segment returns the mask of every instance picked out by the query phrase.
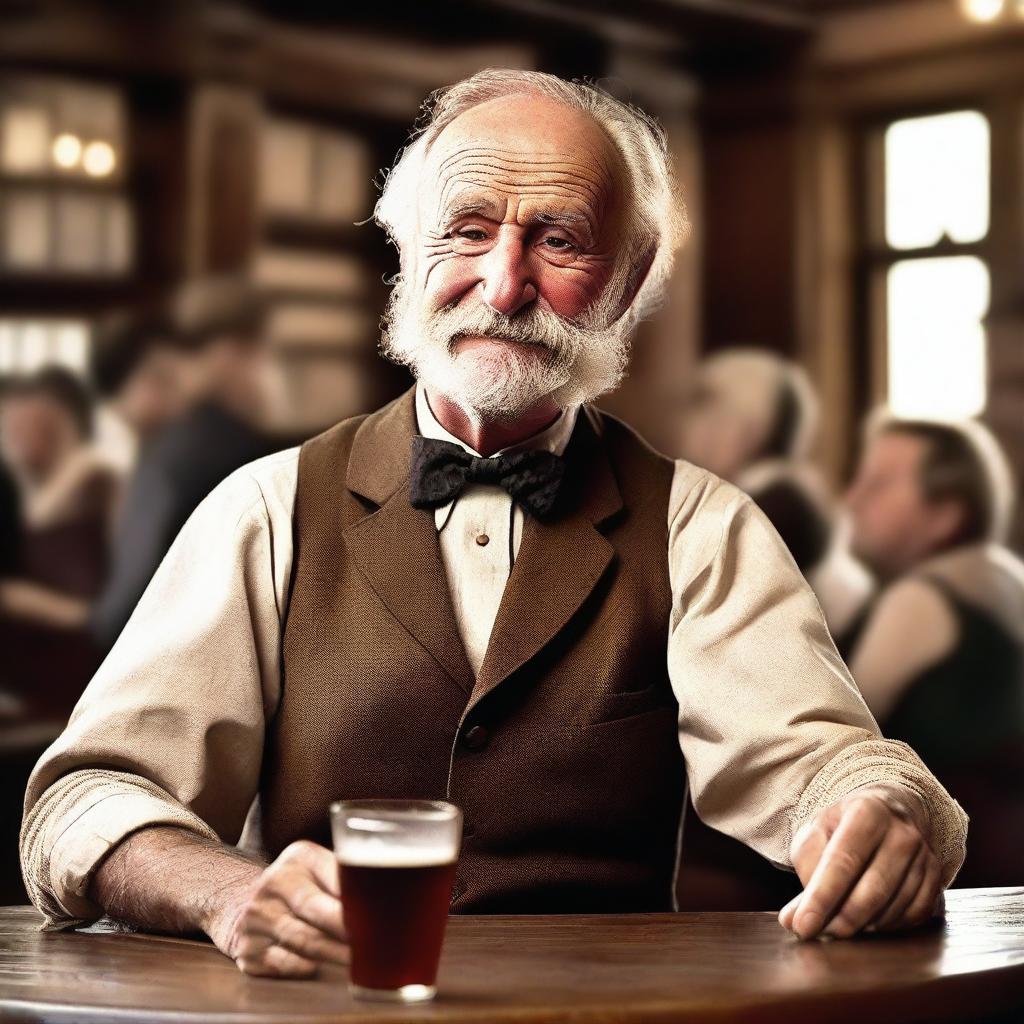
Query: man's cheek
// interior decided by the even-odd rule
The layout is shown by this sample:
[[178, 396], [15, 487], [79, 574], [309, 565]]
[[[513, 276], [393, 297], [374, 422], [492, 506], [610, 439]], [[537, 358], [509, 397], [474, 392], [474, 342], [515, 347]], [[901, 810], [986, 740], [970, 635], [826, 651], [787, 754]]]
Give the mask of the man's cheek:
[[427, 301], [428, 308], [437, 310], [449, 304], [457, 302], [479, 282], [480, 276], [474, 269], [472, 258], [447, 253], [432, 257], [424, 263], [423, 284], [423, 291]]
[[601, 297], [605, 282], [600, 274], [577, 273], [563, 271], [541, 275], [539, 294], [542, 301], [552, 312], [564, 317], [573, 317], [581, 314]]

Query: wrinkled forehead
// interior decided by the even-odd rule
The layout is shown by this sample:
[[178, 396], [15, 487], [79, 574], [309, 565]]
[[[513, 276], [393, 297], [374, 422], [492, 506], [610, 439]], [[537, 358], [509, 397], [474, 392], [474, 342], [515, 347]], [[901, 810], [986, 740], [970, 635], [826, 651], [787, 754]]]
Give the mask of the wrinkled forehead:
[[459, 116], [438, 135], [427, 157], [419, 193], [421, 225], [435, 231], [457, 217], [476, 212], [495, 220], [504, 220], [510, 210], [535, 218], [549, 216], [575, 220], [595, 236], [602, 234], [615, 209], [622, 178], [620, 159], [607, 137], [590, 116], [540, 98], [514, 97], [485, 103]]

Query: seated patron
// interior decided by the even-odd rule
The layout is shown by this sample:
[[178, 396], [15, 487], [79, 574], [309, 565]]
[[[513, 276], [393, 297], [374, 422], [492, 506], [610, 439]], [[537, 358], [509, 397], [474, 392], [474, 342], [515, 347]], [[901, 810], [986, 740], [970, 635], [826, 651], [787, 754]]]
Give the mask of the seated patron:
[[245, 466], [212, 492], [186, 524], [65, 732], [38, 764], [28, 791], [21, 854], [31, 896], [53, 927], [93, 920], [103, 912], [141, 928], [205, 933], [246, 972], [302, 977], [347, 958], [335, 857], [328, 847], [328, 803], [341, 797], [448, 798], [463, 809], [466, 828], [451, 903], [453, 913], [669, 911], [687, 780], [704, 819], [797, 873], [807, 887], [780, 920], [803, 938], [929, 921], [963, 857], [966, 817], [910, 747], [884, 740], [833, 646], [814, 597], [767, 519], [743, 493], [700, 467], [663, 458], [591, 402], [621, 380], [634, 324], [660, 295], [683, 224], [664, 138], [653, 120], [591, 86], [532, 72], [488, 70], [435, 95], [430, 119], [392, 169], [375, 212], [400, 249], [401, 273], [387, 312], [384, 351], [416, 374], [416, 387], [376, 413], [347, 420], [303, 445]]
[[1024, 845], [1024, 563], [1004, 546], [1013, 506], [1013, 485], [1006, 462], [992, 434], [979, 423], [945, 424], [891, 420], [875, 426], [848, 497], [854, 550], [877, 574], [884, 587], [868, 612], [841, 642], [849, 652], [851, 669], [865, 699], [888, 737], [911, 744], [971, 815], [972, 843], [959, 881], [970, 886], [1017, 885], [1024, 879], [1020, 853]]
[[141, 310], [114, 314], [101, 324], [92, 346], [90, 373], [91, 380], [102, 402], [97, 415], [97, 444], [125, 475], [134, 469], [139, 453], [166, 425], [186, 413], [189, 396], [188, 354], [175, 335], [175, 330], [169, 318], [159, 313]]
[[709, 357], [698, 366], [683, 422], [683, 453], [686, 458], [737, 485], [754, 499], [787, 545], [797, 565], [814, 590], [833, 634], [848, 629], [870, 595], [872, 581], [864, 569], [850, 557], [836, 524], [835, 502], [827, 484], [810, 457], [818, 435], [819, 401], [805, 372], [796, 364], [766, 350], [734, 348]]
[[17, 489], [21, 523], [18, 551], [0, 583], [0, 626], [5, 654], [2, 675], [5, 689], [28, 701], [38, 715], [66, 716], [97, 666], [99, 658], [84, 628], [89, 608], [106, 576], [111, 526], [119, 490], [119, 478], [92, 443], [92, 402], [83, 384], [67, 370], [51, 366], [9, 385], [0, 402], [0, 440], [4, 461]]
[[106, 651], [117, 638], [179, 530], [202, 499], [232, 471], [270, 450], [270, 443], [258, 427], [261, 415], [264, 360], [262, 303], [246, 283], [230, 277], [196, 280], [183, 288], [172, 305], [167, 325], [151, 325], [151, 352], [122, 384], [118, 409], [144, 440], [128, 482], [115, 536], [111, 574], [91, 614], [90, 623], [95, 642]]

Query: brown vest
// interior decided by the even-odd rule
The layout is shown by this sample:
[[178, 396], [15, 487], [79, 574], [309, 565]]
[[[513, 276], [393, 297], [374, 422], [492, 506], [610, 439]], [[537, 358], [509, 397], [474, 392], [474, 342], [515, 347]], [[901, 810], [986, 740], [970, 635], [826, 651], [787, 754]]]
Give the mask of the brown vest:
[[449, 799], [465, 811], [464, 843], [452, 903], [453, 912], [553, 913], [670, 910], [686, 775], [677, 739], [677, 709], [665, 670], [671, 594], [667, 569], [667, 506], [673, 467], [613, 418], [581, 414], [569, 446], [558, 516], [543, 525], [529, 516], [479, 675], [474, 680], [456, 625], [432, 512], [412, 508], [406, 492], [410, 439], [416, 431], [412, 391], [371, 416], [346, 421], [302, 446], [294, 520], [295, 563], [284, 637], [282, 699], [269, 734], [261, 798], [264, 839], [271, 856], [299, 837], [329, 843], [327, 809], [331, 800], [375, 797]]

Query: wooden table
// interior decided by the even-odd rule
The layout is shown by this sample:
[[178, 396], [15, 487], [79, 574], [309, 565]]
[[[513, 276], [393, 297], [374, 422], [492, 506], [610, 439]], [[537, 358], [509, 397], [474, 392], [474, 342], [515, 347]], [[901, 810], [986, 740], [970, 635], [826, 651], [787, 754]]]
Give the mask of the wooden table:
[[57, 1022], [317, 1022], [340, 1021], [565, 1022], [595, 1024], [684, 1021], [797, 1022], [975, 1021], [1000, 1014], [1003, 1021], [1024, 1021], [1024, 888], [950, 892], [946, 930], [920, 935], [835, 942], [798, 943], [784, 933], [770, 914], [706, 914], [551, 917], [464, 917], [451, 919], [436, 1003], [411, 1009], [353, 1002], [347, 994], [343, 970], [310, 982], [246, 978], [209, 944], [197, 941], [109, 932], [40, 933], [38, 916], [28, 907], [0, 909], [0, 1019]]

